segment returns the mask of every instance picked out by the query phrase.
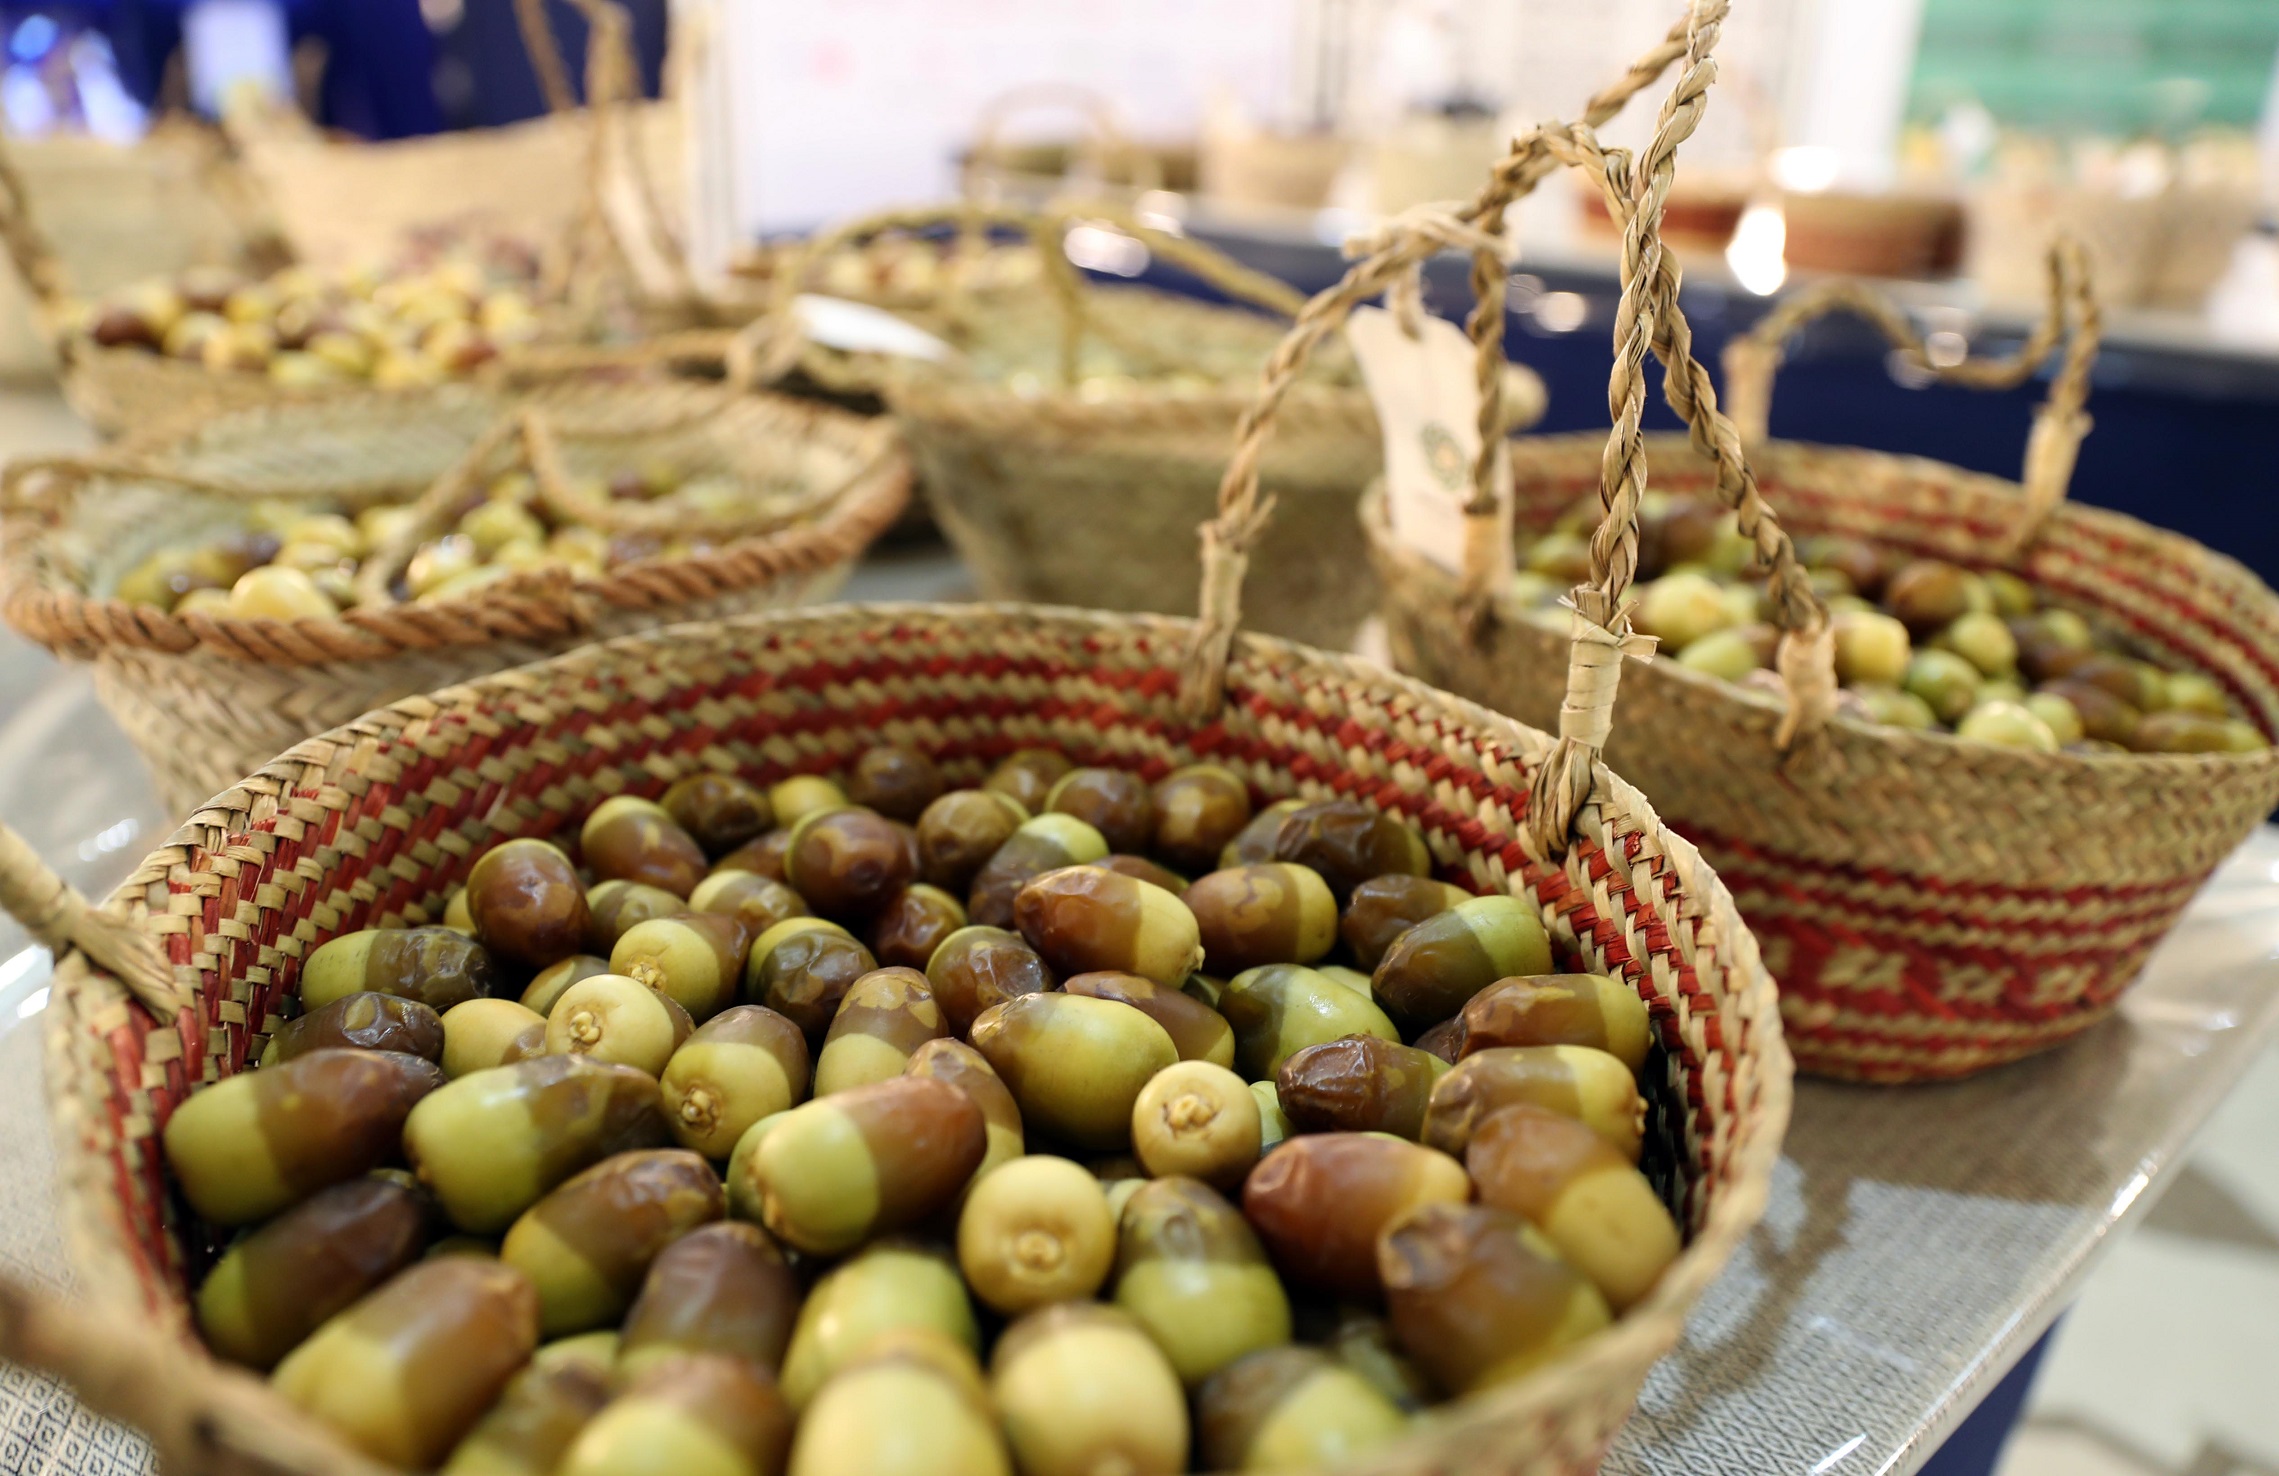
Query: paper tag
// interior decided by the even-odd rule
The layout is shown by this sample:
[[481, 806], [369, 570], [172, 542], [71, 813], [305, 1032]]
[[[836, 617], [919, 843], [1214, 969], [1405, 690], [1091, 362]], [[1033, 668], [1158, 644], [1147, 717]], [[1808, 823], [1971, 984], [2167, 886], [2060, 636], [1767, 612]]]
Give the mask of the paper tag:
[[1470, 470], [1480, 447], [1473, 344], [1455, 323], [1427, 315], [1417, 336], [1411, 338], [1392, 311], [1367, 306], [1354, 309], [1345, 332], [1378, 415], [1383, 435], [1389, 520], [1395, 538], [1455, 573], [1464, 569], [1465, 525], [1463, 510], [1471, 495]]
[[801, 294], [794, 300], [802, 330], [811, 341], [842, 351], [880, 353], [933, 361], [945, 360], [953, 354], [949, 343], [882, 309], [846, 299], [813, 294]]

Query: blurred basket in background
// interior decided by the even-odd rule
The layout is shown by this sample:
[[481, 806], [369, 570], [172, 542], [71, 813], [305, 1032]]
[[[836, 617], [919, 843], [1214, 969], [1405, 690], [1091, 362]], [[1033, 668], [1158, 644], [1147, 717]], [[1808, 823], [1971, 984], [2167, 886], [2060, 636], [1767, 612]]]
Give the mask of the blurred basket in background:
[[[574, 0], [590, 22], [587, 89], [595, 105], [514, 128], [389, 144], [331, 144], [296, 123], [297, 142], [280, 143], [268, 189], [252, 188], [318, 258], [295, 266], [296, 286], [258, 272], [226, 285], [278, 304], [304, 298], [336, 316], [407, 284], [378, 270], [405, 264], [441, 239], [522, 260], [516, 289], [527, 288], [526, 332], [482, 345], [485, 354], [532, 337], [549, 344], [619, 341], [738, 316], [737, 306], [698, 293], [644, 149], [678, 134], [667, 105], [641, 104], [628, 15], [615, 0]], [[100, 433], [113, 437], [179, 417], [423, 387], [437, 378], [469, 378], [481, 361], [421, 363], [394, 379], [375, 371], [375, 360], [422, 357], [429, 319], [353, 330], [365, 345], [361, 368], [309, 361], [287, 376], [282, 349], [299, 345], [263, 319], [242, 326], [263, 331], [260, 351], [204, 362], [195, 346], [176, 352], [172, 337], [105, 335], [102, 308], [45, 226], [45, 203], [12, 158], [0, 155], [0, 236], [61, 363], [64, 396]], [[473, 318], [487, 289], [461, 285], [461, 315]], [[248, 148], [264, 152], [258, 127]]]
[[[274, 249], [220, 140], [206, 128], [164, 120], [134, 144], [117, 144], [88, 136], [54, 135], [11, 141], [10, 149], [26, 187], [40, 199], [42, 222], [71, 266], [74, 286], [94, 295], [195, 266], [242, 266], [251, 250]], [[37, 301], [20, 279], [0, 276], [0, 379], [35, 379], [53, 375], [58, 364]]]
[[[908, 441], [929, 505], [986, 598], [1165, 612], [1194, 610], [1198, 585], [1191, 530], [1207, 514], [1255, 373], [1280, 336], [1273, 322], [1254, 311], [1138, 287], [1086, 282], [1063, 252], [1071, 238], [1130, 255], [1123, 268], [1157, 259], [1236, 299], [1288, 314], [1301, 302], [1292, 290], [1195, 242], [1151, 229], [1111, 204], [1064, 202], [1044, 212], [969, 205], [880, 214], [825, 231], [809, 245], [813, 260], [888, 232], [1013, 229], [1035, 241], [1045, 290], [946, 298], [934, 323], [956, 353], [946, 362], [897, 361], [879, 371], [884, 394]], [[1350, 522], [1351, 501], [1380, 454], [1373, 410], [1346, 360], [1293, 396], [1288, 440], [1268, 464], [1269, 485], [1286, 506], [1252, 569], [1259, 629], [1341, 647], [1369, 610], [1365, 557]], [[801, 361], [807, 347], [790, 323], [799, 272], [780, 278], [760, 374], [775, 377]]]
[[1969, 194], [1968, 271], [1991, 300], [2032, 301], [2041, 293], [2043, 247], [2054, 229], [2084, 242], [2104, 300], [2118, 306], [2196, 312], [2231, 265], [2235, 249], [2263, 209], [2260, 171], [2252, 146], [2210, 137], [2174, 149], [2144, 141], [2109, 154], [2081, 148], [2072, 159], [2059, 159], [2055, 146], [2016, 139], [1998, 152], [1992, 170]]
[[[180, 814], [295, 740], [407, 694], [529, 661], [586, 641], [669, 623], [797, 604], [833, 593], [870, 542], [895, 520], [908, 496], [909, 468], [890, 426], [816, 405], [710, 385], [657, 379], [560, 383], [513, 399], [465, 386], [250, 409], [128, 443], [104, 458], [23, 463], [9, 473], [0, 611], [18, 632], [65, 657], [94, 664], [99, 697], [148, 758], [168, 806]], [[713, 529], [691, 508], [606, 505], [586, 516], [628, 536], [626, 555], [585, 576], [557, 564], [526, 570], [445, 600], [372, 597], [332, 618], [264, 619], [171, 610], [117, 599], [119, 580], [148, 554], [243, 527], [252, 505], [269, 499], [343, 511], [428, 497], [438, 521], [409, 538], [449, 531], [454, 499], [507, 465], [518, 441], [536, 473], [533, 416], [566, 484], [659, 464], [731, 489], [730, 510]]]

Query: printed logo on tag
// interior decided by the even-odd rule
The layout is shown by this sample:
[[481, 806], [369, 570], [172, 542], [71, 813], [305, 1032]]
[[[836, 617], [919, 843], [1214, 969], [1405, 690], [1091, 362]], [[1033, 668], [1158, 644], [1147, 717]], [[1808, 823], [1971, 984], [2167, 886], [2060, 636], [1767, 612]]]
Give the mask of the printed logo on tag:
[[1479, 448], [1473, 347], [1460, 328], [1445, 320], [1427, 316], [1414, 338], [1402, 328], [1394, 312], [1364, 306], [1353, 312], [1345, 332], [1379, 417], [1385, 445], [1387, 506], [1395, 538], [1454, 572], [1464, 567], [1465, 520], [1462, 509], [1470, 497], [1469, 473]]

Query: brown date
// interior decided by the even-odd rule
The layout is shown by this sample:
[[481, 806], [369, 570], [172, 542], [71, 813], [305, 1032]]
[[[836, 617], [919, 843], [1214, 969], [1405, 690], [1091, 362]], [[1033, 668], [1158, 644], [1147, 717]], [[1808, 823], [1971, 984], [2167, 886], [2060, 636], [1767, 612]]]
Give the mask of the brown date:
[[785, 856], [792, 831], [788, 825], [779, 825], [721, 857], [712, 868], [714, 873], [733, 871], [747, 872], [781, 883], [785, 878]]
[[1397, 873], [1421, 875], [1428, 873], [1430, 858], [1420, 834], [1405, 822], [1356, 801], [1339, 799], [1302, 806], [1285, 815], [1275, 835], [1273, 858], [1309, 866], [1319, 872], [1341, 903], [1362, 883], [1376, 876]]
[[659, 799], [663, 809], [709, 856], [721, 856], [760, 836], [774, 826], [774, 814], [764, 791], [737, 776], [703, 772], [674, 782]]
[[785, 882], [749, 871], [716, 868], [692, 893], [687, 906], [694, 911], [721, 914], [737, 919], [749, 929], [755, 939], [782, 921], [811, 914], [805, 900]]
[[746, 970], [745, 995], [748, 1002], [763, 1004], [790, 1019], [804, 1032], [811, 1044], [819, 1046], [847, 990], [859, 978], [878, 967], [869, 950], [835, 924], [816, 918], [794, 918], [778, 925], [753, 943]]
[[1055, 976], [1035, 949], [1018, 934], [1002, 928], [970, 926], [951, 934], [933, 953], [924, 972], [951, 1033], [962, 1037], [982, 1012], [1015, 996], [1051, 990], [1055, 985]]
[[963, 905], [946, 890], [918, 882], [899, 891], [882, 906], [872, 924], [871, 948], [882, 966], [899, 966], [923, 970], [940, 944], [968, 923]]
[[1369, 879], [1354, 889], [1338, 931], [1352, 953], [1357, 968], [1372, 973], [1394, 942], [1411, 926], [1453, 908], [1471, 895], [1458, 887], [1426, 877], [1394, 874]]
[[897, 821], [914, 822], [943, 793], [946, 785], [938, 767], [925, 755], [905, 747], [883, 745], [867, 750], [852, 767], [846, 787], [849, 801]]
[[660, 804], [639, 797], [620, 795], [603, 801], [587, 818], [580, 832], [580, 851], [587, 867], [604, 880], [621, 879], [644, 883], [686, 898], [706, 873], [707, 863], [703, 850]]
[[915, 862], [895, 824], [875, 812], [851, 807], [809, 815], [795, 827], [785, 859], [785, 879], [819, 915], [839, 922], [868, 920], [887, 899], [912, 882]]
[[1381, 1290], [1376, 1246], [1380, 1234], [1425, 1204], [1465, 1204], [1472, 1188], [1461, 1162], [1436, 1150], [1370, 1133], [1332, 1132], [1293, 1137], [1262, 1159], [1243, 1184], [1243, 1212], [1278, 1267], [1295, 1280], [1343, 1296], [1374, 1300]]
[[439, 1061], [443, 1046], [443, 1029], [438, 1012], [414, 1000], [367, 991], [347, 995], [280, 1026], [261, 1055], [261, 1065], [272, 1066], [319, 1049], [338, 1048], [397, 1051]]
[[1146, 849], [1156, 826], [1151, 788], [1138, 775], [1119, 769], [1091, 767], [1072, 770], [1057, 780], [1045, 798], [1045, 811], [1075, 816], [1099, 832], [1112, 852], [1136, 852]]
[[1247, 786], [1232, 770], [1206, 762], [1177, 769], [1156, 784], [1152, 795], [1155, 817], [1152, 851], [1173, 865], [1196, 874], [1217, 868], [1220, 855], [1251, 820], [1252, 807]]
[[1604, 1298], [1535, 1230], [1516, 1214], [1482, 1205], [1430, 1204], [1388, 1231], [1378, 1249], [1379, 1269], [1394, 1335], [1402, 1348], [1444, 1394], [1458, 1395], [1523, 1376], [1612, 1320]]
[[469, 873], [467, 888], [469, 913], [479, 941], [503, 957], [532, 968], [542, 968], [581, 951], [585, 944], [590, 916], [585, 891], [568, 859], [558, 848], [537, 839], [517, 839], [503, 843], [480, 858]]
[[915, 823], [920, 851], [920, 876], [928, 883], [963, 897], [976, 874], [1030, 815], [1026, 808], [1010, 796], [993, 790], [968, 789], [949, 792], [930, 804]]
[[1308, 867], [1286, 862], [1269, 862], [1217, 870], [1195, 881], [1183, 899], [1196, 920], [1205, 954], [1205, 965], [1214, 975], [1227, 976], [1272, 963], [1312, 964], [1326, 955], [1337, 942], [1338, 916], [1336, 901], [1318, 873]]
[[1051, 787], [1074, 767], [1066, 757], [1051, 749], [1027, 748], [1015, 751], [997, 765], [983, 782], [982, 788], [1008, 795], [1032, 815], [1042, 812]]
[[1385, 1132], [1414, 1142], [1420, 1138], [1432, 1085], [1449, 1066], [1425, 1050], [1362, 1034], [1307, 1047], [1286, 1056], [1275, 1075], [1278, 1101], [1297, 1133], [1345, 1132]]

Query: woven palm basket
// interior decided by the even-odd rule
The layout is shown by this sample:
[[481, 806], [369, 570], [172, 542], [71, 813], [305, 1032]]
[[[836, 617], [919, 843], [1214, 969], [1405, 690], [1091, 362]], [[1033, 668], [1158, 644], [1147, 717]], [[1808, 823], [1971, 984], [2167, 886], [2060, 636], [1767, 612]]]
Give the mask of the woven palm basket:
[[[204, 1234], [171, 1191], [155, 1139], [173, 1107], [203, 1084], [246, 1068], [290, 1000], [309, 949], [347, 930], [436, 919], [478, 855], [508, 837], [562, 834], [606, 795], [657, 792], [683, 774], [731, 770], [757, 781], [839, 769], [879, 740], [918, 747], [968, 784], [1015, 747], [1050, 744], [1078, 760], [1154, 775], [1205, 757], [1243, 773], [1257, 797], [1348, 795], [1418, 826], [1444, 879], [1535, 904], [1563, 949], [1629, 982], [1649, 1005], [1660, 1043], [1646, 1065], [1651, 1169], [1687, 1234], [1687, 1247], [1644, 1303], [1543, 1371], [1436, 1411], [1407, 1436], [1341, 1469], [1378, 1476], [1482, 1471], [1578, 1476], [1595, 1471], [1653, 1363], [1677, 1340], [1685, 1314], [1761, 1213], [1790, 1105], [1790, 1072], [1771, 981], [1719, 880], [1579, 738], [1554, 738], [1356, 658], [1236, 632], [1246, 545], [1266, 511], [1256, 478], [1235, 467], [1205, 538], [1207, 609], [1202, 620], [1031, 607], [856, 606], [698, 624], [632, 637], [394, 705], [303, 743], [215, 798], [98, 910], [76, 900], [21, 850], [0, 844], [0, 900], [62, 948], [46, 1019], [62, 1205], [86, 1306], [66, 1312], [15, 1289], [0, 1351], [65, 1374], [95, 1407], [142, 1425], [172, 1472], [368, 1470], [260, 1384], [212, 1362], [188, 1335], [187, 1288]], [[1680, 84], [1698, 93], [1722, 0], [1702, 0]], [[1634, 452], [1635, 425], [1617, 426], [1609, 458]]]
[[[67, 658], [92, 662], [100, 699], [147, 757], [167, 805], [180, 815], [291, 743], [406, 695], [527, 662], [585, 641], [678, 621], [778, 608], [827, 597], [906, 504], [910, 471], [890, 426], [816, 405], [684, 381], [562, 383], [510, 401], [466, 387], [238, 411], [179, 438], [133, 442], [107, 458], [28, 463], [12, 469], [0, 518], [0, 613], [15, 630]], [[472, 463], [504, 467], [501, 427], [526, 428], [533, 414], [552, 430], [549, 442], [567, 476], [600, 475], [661, 463], [684, 475], [724, 475], [750, 497], [754, 520], [698, 551], [619, 564], [595, 579], [574, 580], [563, 570], [533, 571], [448, 601], [355, 606], [334, 619], [288, 622], [165, 612], [111, 598], [119, 577], [152, 550], [233, 527], [245, 502], [266, 497], [308, 497], [347, 507], [420, 496]]]
[[[1185, 238], [1166, 235], [1105, 204], [1062, 204], [1041, 215], [991, 208], [991, 219], [1037, 237], [1050, 290], [994, 299], [955, 342], [962, 356], [948, 368], [913, 367], [884, 379], [885, 397], [908, 441], [929, 505], [986, 598], [1081, 604], [1129, 611], [1193, 612], [1199, 591], [1191, 530], [1210, 513], [1238, 418], [1254, 393], [1254, 373], [1281, 335], [1276, 322], [1255, 312], [1138, 287], [1083, 284], [1060, 250], [1070, 229], [1113, 230], [1238, 301], [1288, 316], [1301, 304], [1295, 292]], [[1264, 475], [1284, 512], [1257, 551], [1251, 586], [1258, 630], [1327, 646], [1344, 646], [1372, 606], [1367, 559], [1349, 510], [1382, 458], [1375, 414], [1349, 360], [1339, 360], [1291, 395]], [[981, 206], [871, 218], [831, 234], [836, 239], [973, 219]]]
[[1237, 643], [1219, 709], [1201, 721], [1182, 714], [1177, 667], [1194, 637], [1191, 621], [1029, 607], [846, 607], [676, 627], [395, 704], [302, 744], [219, 795], [141, 867], [99, 914], [165, 952], [159, 979], [189, 1000], [154, 1019], [106, 969], [77, 954], [60, 964], [46, 1020], [62, 1201], [79, 1283], [98, 1300], [72, 1314], [79, 1343], [57, 1358], [88, 1399], [151, 1432], [168, 1471], [207, 1472], [256, 1449], [280, 1471], [319, 1473], [363, 1468], [259, 1384], [206, 1358], [187, 1332], [186, 1291], [204, 1234], [171, 1194], [156, 1138], [173, 1106], [204, 1083], [246, 1068], [294, 994], [299, 961], [328, 938], [365, 926], [434, 922], [478, 855], [508, 836], [566, 833], [604, 796], [656, 792], [680, 774], [721, 768], [761, 781], [840, 767], [879, 740], [915, 745], [969, 784], [1012, 748], [1040, 744], [1153, 777], [1199, 758], [1235, 766], [1259, 794], [1360, 797], [1421, 827], [1447, 880], [1536, 902], [1564, 948], [1632, 983], [1650, 1004], [1663, 1047], [1647, 1066], [1656, 1169], [1690, 1243], [1649, 1301], [1544, 1374], [1456, 1406], [1358, 1472], [1476, 1471], [1492, 1452], [1501, 1471], [1581, 1474], [1593, 1469], [1652, 1363], [1674, 1343], [1687, 1309], [1759, 1215], [1788, 1110], [1788, 1071], [1771, 983], [1721, 884], [1628, 787], [1602, 769], [1562, 857], [1540, 855], [1525, 832], [1529, 789], [1554, 746], [1548, 737], [1355, 659], [1252, 636]]
[[[2105, 1017], [2209, 873], [2279, 803], [2279, 751], [2220, 755], [2032, 753], [1873, 724], [1692, 672], [1671, 661], [1628, 662], [1621, 723], [1606, 754], [1719, 869], [1764, 945], [1800, 1068], [1821, 1075], [1891, 1082], [1957, 1077], [2052, 1047]], [[2038, 420], [2023, 484], [1905, 455], [1779, 442], [1753, 446], [1746, 468], [1698, 365], [1669, 383], [1698, 434], [1648, 439], [1654, 485], [1738, 505], [1765, 564], [1795, 572], [1789, 548], [1765, 504], [1796, 530], [1861, 536], [1914, 555], [2015, 572], [2052, 599], [2123, 631], [2148, 659], [2212, 674], [2265, 735], [2279, 734], [2279, 597], [2239, 563], [2131, 518], [2060, 502], [2080, 433], [2096, 316], [2075, 252], [2053, 258], [2073, 264], [2072, 344]], [[1394, 541], [1379, 498], [1364, 513], [1399, 667], [1532, 723], [1552, 720], [1566, 698], [1564, 636], [1491, 601], [1466, 624], [1464, 582]], [[1864, 311], [1923, 369], [1966, 384], [2020, 383], [2056, 342], [2060, 305], [2016, 359], [1934, 367], [1899, 312], [1839, 283], [1801, 298], [1740, 344], [1726, 377], [1749, 442], [1761, 440], [1768, 377], [1783, 336], [1811, 314], [1838, 306]], [[1599, 485], [1599, 447], [1578, 436], [1516, 441], [1511, 478], [1517, 526], [1540, 532]], [[1782, 622], [1796, 633], [1781, 664], [1790, 692], [1834, 694], [1827, 644], [1811, 640], [1818, 604], [1797, 578]]]

